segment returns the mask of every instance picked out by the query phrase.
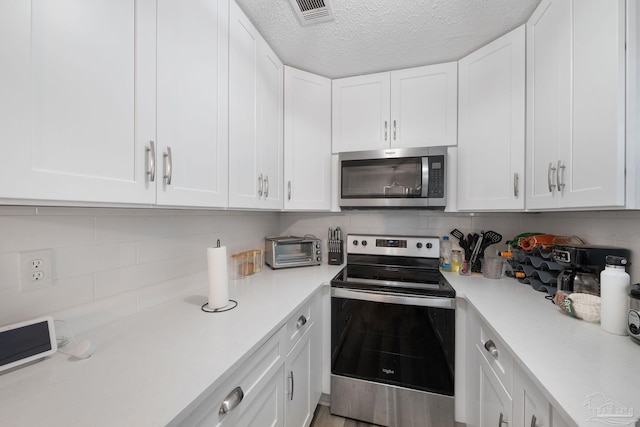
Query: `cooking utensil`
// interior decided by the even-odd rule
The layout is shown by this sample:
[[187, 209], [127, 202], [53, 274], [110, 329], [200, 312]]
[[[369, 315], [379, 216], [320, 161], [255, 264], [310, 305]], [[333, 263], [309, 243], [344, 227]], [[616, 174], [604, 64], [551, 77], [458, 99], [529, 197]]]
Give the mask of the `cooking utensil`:
[[474, 271], [474, 267], [478, 259], [478, 255], [484, 239], [484, 231], [481, 231], [481, 233], [476, 242], [474, 246], [470, 260], [470, 264], [472, 269], [472, 271]]
[[464, 235], [460, 230], [456, 229], [455, 229], [450, 232], [450, 234], [458, 239], [460, 248], [463, 250], [465, 259], [468, 260], [469, 246], [469, 245]]

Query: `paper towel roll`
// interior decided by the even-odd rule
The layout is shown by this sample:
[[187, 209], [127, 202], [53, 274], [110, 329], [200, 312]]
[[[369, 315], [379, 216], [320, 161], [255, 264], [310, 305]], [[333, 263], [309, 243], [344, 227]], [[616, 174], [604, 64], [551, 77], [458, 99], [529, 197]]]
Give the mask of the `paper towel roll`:
[[228, 288], [227, 251], [225, 246], [220, 247], [211, 247], [207, 248], [208, 277], [209, 283], [209, 288], [208, 305], [209, 309], [218, 309], [227, 306], [229, 303]]

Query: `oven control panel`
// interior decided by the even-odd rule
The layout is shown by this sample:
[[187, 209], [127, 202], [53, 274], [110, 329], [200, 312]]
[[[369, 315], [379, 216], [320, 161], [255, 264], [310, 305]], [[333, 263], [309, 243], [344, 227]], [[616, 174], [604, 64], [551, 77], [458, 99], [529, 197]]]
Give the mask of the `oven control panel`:
[[440, 258], [439, 238], [431, 236], [402, 236], [349, 234], [347, 240], [347, 253], [354, 254], [400, 256], [433, 258]]

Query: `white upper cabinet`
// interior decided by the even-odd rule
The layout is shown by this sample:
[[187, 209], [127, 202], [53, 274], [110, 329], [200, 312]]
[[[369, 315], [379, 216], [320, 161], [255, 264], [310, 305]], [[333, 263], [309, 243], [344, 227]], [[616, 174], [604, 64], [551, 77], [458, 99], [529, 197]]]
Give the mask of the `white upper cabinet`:
[[625, 203], [625, 3], [621, 0], [543, 0], [527, 23], [527, 185], [526, 208], [531, 209], [607, 207], [622, 207]]
[[361, 151], [399, 147], [397, 148], [456, 145], [457, 136], [457, 63], [449, 63], [333, 80], [332, 111], [332, 151], [336, 153], [350, 151]]
[[155, 139], [155, 55], [156, 5], [154, 0], [97, 0], [89, 2], [78, 0], [54, 1], [5, 1], [0, 3], [0, 102], [0, 144], [3, 154], [0, 160], [0, 198], [92, 202], [153, 203], [155, 199], [155, 184], [149, 185], [147, 171], [153, 162], [146, 150]]
[[379, 73], [373, 74], [332, 80], [332, 114], [333, 118], [332, 129], [332, 151], [336, 153], [348, 151], [362, 151], [388, 148], [390, 144], [389, 135], [390, 100], [390, 82], [389, 73]]
[[399, 70], [390, 73], [391, 83], [390, 147], [406, 147], [444, 146], [457, 145], [457, 93], [458, 89], [457, 72], [457, 66], [455, 62], [442, 64]]
[[459, 61], [459, 112], [457, 209], [462, 210], [524, 210], [525, 102], [525, 28], [522, 26], [474, 52]]
[[229, 207], [238, 208], [258, 208], [279, 209], [283, 208], [282, 185], [283, 109], [283, 78], [284, 70], [282, 64], [235, 2], [230, 3], [229, 47]]
[[284, 187], [285, 195], [284, 208], [292, 210], [329, 210], [331, 206], [331, 80], [323, 77], [289, 67], [285, 67], [284, 134]]
[[164, 205], [223, 207], [227, 206], [228, 178], [228, 121], [227, 117], [228, 65], [228, 0], [158, 0], [157, 59], [157, 203]]

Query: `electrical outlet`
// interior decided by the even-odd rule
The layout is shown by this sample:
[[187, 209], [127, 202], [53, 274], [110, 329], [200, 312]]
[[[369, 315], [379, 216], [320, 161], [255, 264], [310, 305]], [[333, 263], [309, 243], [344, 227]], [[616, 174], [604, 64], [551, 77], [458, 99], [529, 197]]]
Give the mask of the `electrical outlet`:
[[25, 292], [49, 287], [53, 285], [53, 272], [52, 249], [43, 249], [43, 250], [20, 253], [20, 292]]

